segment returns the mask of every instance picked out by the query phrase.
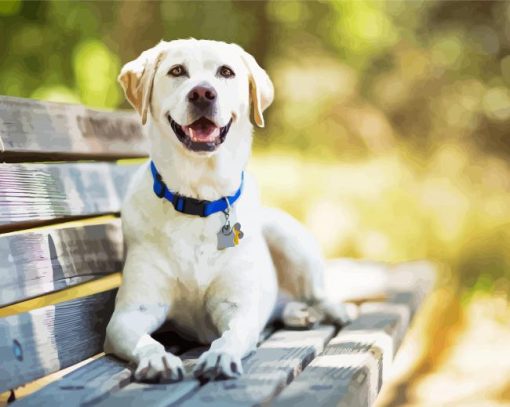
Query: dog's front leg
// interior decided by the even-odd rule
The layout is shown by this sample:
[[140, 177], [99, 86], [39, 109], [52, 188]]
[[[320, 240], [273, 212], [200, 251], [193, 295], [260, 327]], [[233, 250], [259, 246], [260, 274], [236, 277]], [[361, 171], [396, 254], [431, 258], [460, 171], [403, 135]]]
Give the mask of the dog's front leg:
[[194, 370], [194, 375], [203, 380], [214, 380], [238, 377], [242, 372], [241, 359], [253, 351], [256, 347], [260, 332], [260, 316], [258, 292], [254, 287], [246, 289], [226, 280], [223, 284], [218, 282], [210, 287], [206, 299], [206, 308], [212, 323], [220, 337], [212, 342], [209, 350], [201, 355]]
[[183, 370], [182, 361], [177, 357], [166, 351], [162, 345], [149, 335], [162, 325], [166, 318], [169, 306], [150, 304], [141, 304], [139, 305], [127, 306], [116, 308], [107, 329], [107, 335], [105, 346], [105, 353], [113, 353], [122, 358], [136, 364], [135, 379], [140, 381], [149, 380], [171, 381], [182, 380], [183, 376]]
[[183, 371], [182, 360], [170, 353], [165, 351], [165, 347], [150, 336], [166, 321], [172, 305], [171, 301], [172, 286], [164, 273], [159, 272], [155, 264], [150, 264], [147, 259], [155, 262], [157, 258], [156, 254], [150, 256], [145, 249], [140, 256], [139, 250], [134, 249], [129, 251], [124, 270], [123, 282], [117, 295], [115, 309], [106, 331], [106, 339], [104, 348], [106, 353], [113, 353], [121, 358], [136, 364], [135, 379], [140, 381], [149, 380], [171, 381], [183, 379]]

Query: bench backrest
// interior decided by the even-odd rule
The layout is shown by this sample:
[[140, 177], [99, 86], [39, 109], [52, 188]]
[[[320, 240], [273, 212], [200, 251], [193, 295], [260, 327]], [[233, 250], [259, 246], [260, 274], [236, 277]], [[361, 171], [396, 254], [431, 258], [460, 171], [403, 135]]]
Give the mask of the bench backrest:
[[82, 106], [43, 102], [0, 96], [0, 393], [81, 361], [102, 351], [105, 328], [113, 309], [115, 292], [119, 284], [123, 258], [123, 244], [119, 214], [121, 201], [130, 177], [140, 164], [141, 160], [120, 160], [146, 157], [148, 146], [135, 113], [97, 111]]

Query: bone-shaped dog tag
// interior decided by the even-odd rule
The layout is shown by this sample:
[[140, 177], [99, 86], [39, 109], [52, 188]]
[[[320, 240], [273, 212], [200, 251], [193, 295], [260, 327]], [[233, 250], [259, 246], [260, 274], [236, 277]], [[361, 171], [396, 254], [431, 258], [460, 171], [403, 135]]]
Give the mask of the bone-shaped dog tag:
[[230, 247], [234, 247], [239, 244], [239, 240], [244, 236], [243, 232], [241, 231], [241, 227], [240, 223], [236, 223], [232, 228], [229, 224], [224, 225], [217, 234], [217, 242], [218, 242], [217, 246], [218, 250], [222, 250]]

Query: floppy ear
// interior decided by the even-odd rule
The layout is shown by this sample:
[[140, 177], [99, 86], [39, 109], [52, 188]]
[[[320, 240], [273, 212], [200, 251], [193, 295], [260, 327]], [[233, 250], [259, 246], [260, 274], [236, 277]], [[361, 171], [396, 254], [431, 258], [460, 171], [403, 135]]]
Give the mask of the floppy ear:
[[251, 103], [253, 107], [253, 115], [256, 125], [260, 127], [264, 127], [264, 122], [263, 113], [266, 108], [269, 107], [273, 100], [274, 94], [274, 88], [272, 82], [266, 72], [258, 64], [253, 56], [241, 49], [241, 57], [248, 70], [249, 78], [249, 86]]
[[124, 91], [126, 98], [140, 115], [142, 120], [142, 124], [145, 124], [147, 120], [147, 114], [150, 106], [154, 77], [162, 54], [161, 43], [156, 46], [144, 52], [136, 59], [124, 65], [118, 77], [118, 80]]

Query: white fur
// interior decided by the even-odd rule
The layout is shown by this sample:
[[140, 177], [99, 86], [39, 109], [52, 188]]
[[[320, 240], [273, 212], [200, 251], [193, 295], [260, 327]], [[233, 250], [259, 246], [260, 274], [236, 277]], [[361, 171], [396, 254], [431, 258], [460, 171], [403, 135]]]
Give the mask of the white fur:
[[[238, 246], [221, 251], [217, 249], [217, 233], [225, 222], [224, 214], [217, 213], [205, 218], [178, 213], [168, 201], [158, 198], [152, 191], [152, 177], [147, 165], [138, 171], [127, 194], [122, 211], [124, 232], [127, 244], [127, 258], [113, 316], [108, 326], [105, 350], [137, 364], [136, 377], [140, 379], [181, 379], [182, 363], [176, 356], [169, 354], [150, 335], [168, 319], [181, 334], [204, 343], [212, 343], [210, 350], [202, 355], [197, 365], [196, 373], [206, 378], [233, 377], [242, 371], [240, 360], [254, 349], [261, 331], [270, 318], [277, 300], [278, 284], [295, 298], [316, 306], [324, 316], [341, 323], [346, 321], [344, 310], [327, 303], [323, 299], [322, 276], [323, 268], [319, 250], [302, 226], [286, 214], [261, 207], [256, 182], [246, 173], [243, 193], [234, 206], [237, 220], [241, 223], [244, 237]], [[131, 102], [143, 117], [141, 99], [128, 94], [148, 89], [132, 88], [134, 80], [141, 87], [152, 86], [144, 129], [151, 141], [151, 156], [169, 189], [183, 195], [200, 199], [214, 200], [234, 193], [238, 187], [251, 150], [250, 95], [254, 109], [259, 109], [257, 123], [263, 124], [262, 111], [272, 101], [272, 85], [262, 69], [239, 46], [211, 41], [180, 40], [161, 44], [124, 67], [120, 79]], [[218, 111], [215, 120], [223, 127], [232, 116], [234, 121], [224, 143], [214, 153], [198, 153], [187, 150], [174, 135], [167, 118], [168, 112], [180, 125], [189, 123], [186, 95], [192, 87], [205, 81], [214, 86], [218, 94]], [[171, 78], [166, 73], [176, 63], [185, 64], [189, 71], [190, 78]], [[237, 73], [234, 79], [221, 79], [216, 76], [217, 67], [226, 63]], [[152, 83], [147, 83], [148, 67], [151, 62], [154, 68]], [[297, 312], [301, 322], [308, 317], [301, 307]], [[296, 314], [287, 317], [291, 324], [296, 321]]]

